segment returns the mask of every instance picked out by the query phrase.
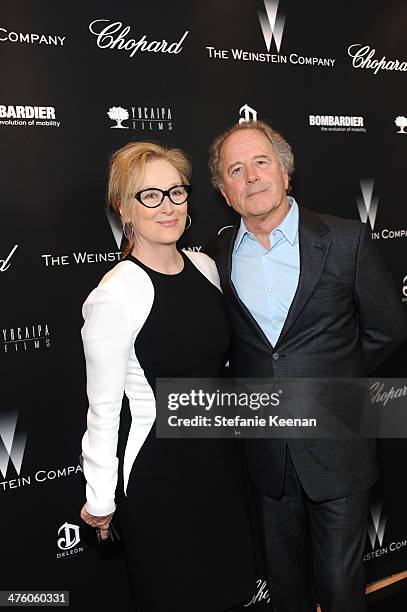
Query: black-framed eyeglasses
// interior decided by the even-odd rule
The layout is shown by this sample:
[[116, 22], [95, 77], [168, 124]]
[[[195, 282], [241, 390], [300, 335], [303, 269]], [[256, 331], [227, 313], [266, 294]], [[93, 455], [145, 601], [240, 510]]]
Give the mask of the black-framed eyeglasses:
[[135, 197], [140, 203], [149, 208], [154, 208], [159, 206], [163, 201], [166, 195], [174, 205], [180, 205], [185, 203], [191, 193], [192, 189], [191, 185], [183, 184], [181, 185], [177, 185], [168, 190], [162, 190], [158, 188], [150, 188], [142, 190], [136, 193]]

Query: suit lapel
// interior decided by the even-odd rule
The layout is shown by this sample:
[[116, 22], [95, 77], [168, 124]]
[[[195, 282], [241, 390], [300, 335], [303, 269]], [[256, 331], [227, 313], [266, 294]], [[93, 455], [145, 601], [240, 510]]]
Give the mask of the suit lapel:
[[300, 273], [298, 286], [286, 318], [285, 323], [279, 337], [275, 348], [280, 345], [282, 340], [290, 330], [309, 300], [314, 289], [320, 279], [326, 260], [331, 240], [328, 228], [322, 221], [319, 216], [299, 206], [299, 239], [300, 261]]
[[299, 206], [299, 234], [300, 268], [299, 282], [284, 325], [275, 347], [273, 347], [253, 316], [239, 297], [231, 279], [233, 247], [240, 224], [240, 219], [235, 225], [226, 246], [222, 251], [219, 274], [223, 279], [230, 298], [235, 304], [259, 338], [271, 349], [275, 350], [290, 330], [310, 298], [313, 291], [321, 276], [326, 260], [331, 240], [328, 229], [319, 216]]

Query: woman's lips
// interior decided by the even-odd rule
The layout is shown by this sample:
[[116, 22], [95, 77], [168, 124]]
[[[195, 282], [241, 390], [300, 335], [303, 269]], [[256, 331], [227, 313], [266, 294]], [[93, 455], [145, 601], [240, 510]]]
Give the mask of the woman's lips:
[[164, 226], [165, 227], [173, 227], [177, 222], [177, 220], [171, 220], [169, 221], [160, 221], [158, 222], [159, 224]]

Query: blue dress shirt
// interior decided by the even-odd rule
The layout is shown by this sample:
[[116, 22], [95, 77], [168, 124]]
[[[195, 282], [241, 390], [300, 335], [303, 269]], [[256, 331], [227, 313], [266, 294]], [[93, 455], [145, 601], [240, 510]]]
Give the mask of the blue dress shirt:
[[270, 249], [264, 248], [257, 239], [247, 228], [242, 218], [235, 242], [232, 257], [232, 281], [240, 298], [262, 329], [272, 346], [276, 345], [298, 285], [300, 265], [298, 234], [299, 214], [298, 206], [294, 198], [288, 197], [290, 209], [286, 216], [278, 227], [272, 230], [269, 236], [270, 244]]

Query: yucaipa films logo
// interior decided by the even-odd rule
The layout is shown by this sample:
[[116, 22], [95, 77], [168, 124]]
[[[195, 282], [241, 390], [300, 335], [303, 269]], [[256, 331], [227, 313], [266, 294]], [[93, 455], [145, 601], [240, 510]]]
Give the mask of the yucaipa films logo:
[[173, 131], [173, 112], [171, 108], [161, 106], [149, 107], [141, 106], [130, 106], [130, 110], [121, 106], [116, 106], [110, 107], [107, 113], [110, 120], [116, 124], [109, 126], [114, 129], [132, 129], [138, 131]]
[[[262, 6], [262, 10], [258, 12], [259, 26], [259, 30], [262, 35], [267, 53], [256, 51], [249, 51], [239, 48], [224, 49], [213, 46], [206, 46], [209, 59], [218, 60], [227, 60], [285, 64], [300, 65], [324, 68], [332, 68], [336, 61], [334, 58], [305, 56], [296, 52], [289, 53], [288, 55], [280, 53], [286, 21], [285, 17], [279, 10], [279, 0], [263, 0]], [[273, 40], [275, 49], [278, 53], [271, 53], [273, 46]]]
[[51, 343], [49, 327], [46, 323], [38, 323], [34, 324], [27, 324], [15, 327], [1, 328], [1, 337], [3, 344], [3, 353], [13, 353], [23, 351], [46, 349], [51, 348]]
[[129, 57], [134, 57], [136, 53], [140, 52], [155, 53], [179, 54], [183, 49], [183, 45], [189, 33], [187, 29], [177, 41], [167, 42], [167, 39], [157, 40], [150, 40], [145, 33], [137, 40], [129, 35], [131, 28], [129, 25], [125, 25], [120, 21], [114, 21], [107, 19], [95, 19], [89, 25], [89, 30], [96, 38], [96, 43], [99, 48], [104, 49], [124, 51], [129, 53]]
[[407, 126], [407, 117], [405, 116], [397, 116], [394, 121], [395, 125], [400, 129], [396, 132], [399, 134], [407, 134], [405, 130]]
[[367, 179], [359, 179], [360, 186], [362, 194], [362, 198], [358, 197], [356, 198], [360, 219], [364, 223], [369, 223], [371, 231], [371, 237], [373, 240], [384, 239], [388, 239], [407, 238], [407, 229], [403, 228], [403, 229], [384, 228], [379, 231], [375, 231], [376, 218], [379, 201], [379, 197], [374, 195], [374, 185], [375, 181], [372, 177]]
[[55, 108], [52, 106], [42, 106], [4, 105], [0, 105], [0, 126], [29, 127], [60, 127], [61, 123], [57, 118]]

